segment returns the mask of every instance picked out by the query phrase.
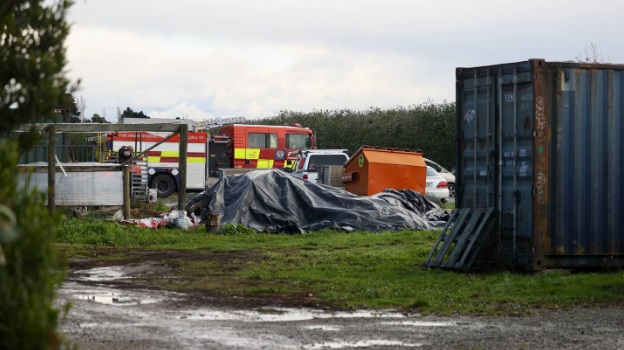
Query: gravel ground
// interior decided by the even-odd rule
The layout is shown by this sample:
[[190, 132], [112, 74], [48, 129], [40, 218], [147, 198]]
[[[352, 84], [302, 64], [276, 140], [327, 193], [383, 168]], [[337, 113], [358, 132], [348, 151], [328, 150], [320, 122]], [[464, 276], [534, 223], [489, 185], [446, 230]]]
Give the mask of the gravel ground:
[[193, 306], [188, 297], [182, 294], [149, 290], [117, 289], [95, 284], [69, 280], [59, 292], [59, 304], [70, 300], [74, 306], [64, 319], [61, 328], [72, 341], [82, 349], [354, 349], [405, 349], [410, 348], [433, 349], [624, 349], [624, 311], [620, 308], [594, 309], [576, 309], [564, 311], [543, 311], [536, 315], [527, 317], [470, 317], [466, 316], [446, 317], [410, 315], [389, 311], [332, 312], [313, 309], [295, 308], [267, 308], [239, 309]]

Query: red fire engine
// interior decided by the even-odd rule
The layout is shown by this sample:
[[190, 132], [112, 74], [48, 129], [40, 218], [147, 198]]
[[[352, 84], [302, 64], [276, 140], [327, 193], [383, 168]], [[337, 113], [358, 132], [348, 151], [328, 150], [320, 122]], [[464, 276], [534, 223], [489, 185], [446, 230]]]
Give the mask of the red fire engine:
[[218, 176], [219, 169], [228, 168], [290, 168], [297, 158], [288, 154], [297, 150], [316, 149], [315, 133], [312, 129], [301, 127], [298, 123], [291, 126], [276, 126], [233, 124], [223, 126], [216, 135], [211, 135], [210, 146], [209, 172], [210, 176]]
[[[311, 129], [302, 127], [298, 124], [291, 126], [274, 126], [233, 124], [221, 127], [217, 134], [211, 135], [205, 132], [188, 132], [187, 177], [187, 189], [201, 190], [205, 188], [209, 178], [218, 178], [220, 170], [234, 168], [260, 169], [265, 168], [290, 168], [296, 159], [289, 152], [316, 148], [315, 132]], [[167, 197], [177, 189], [178, 179], [179, 137], [176, 135], [139, 157], [147, 168], [147, 187], [157, 189], [159, 197]], [[107, 135], [107, 148], [114, 152], [131, 147], [134, 154], [138, 154], [148, 149], [170, 135], [166, 133], [146, 132], [121, 132]]]

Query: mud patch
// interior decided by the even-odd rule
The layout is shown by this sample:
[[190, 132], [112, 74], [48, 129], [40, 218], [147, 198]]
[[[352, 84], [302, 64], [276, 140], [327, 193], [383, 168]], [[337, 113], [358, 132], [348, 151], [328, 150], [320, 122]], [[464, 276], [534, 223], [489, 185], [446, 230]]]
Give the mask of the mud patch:
[[[90, 251], [88, 255], [98, 257], [91, 260], [83, 259], [71, 259], [68, 281], [98, 286], [103, 285], [113, 288], [128, 290], [138, 289], [167, 290], [187, 293], [187, 303], [201, 307], [207, 306], [222, 307], [259, 308], [267, 306], [294, 307], [321, 307], [318, 301], [308, 297], [308, 293], [302, 293], [287, 296], [275, 295], [247, 295], [243, 297], [228, 295], [231, 285], [240, 282], [229, 277], [232, 271], [239, 270], [243, 264], [261, 260], [262, 255], [255, 252], [213, 252], [209, 250], [164, 250], [154, 251], [107, 248], [98, 248]], [[247, 281], [253, 284], [260, 284], [261, 281]]]
[[462, 316], [453, 317], [411, 316], [399, 312], [362, 310], [351, 312], [326, 311], [317, 309], [278, 307], [244, 308], [195, 306], [192, 295], [155, 290], [110, 288], [86, 282], [66, 282], [59, 292], [59, 303], [71, 301], [73, 305], [68, 315], [63, 318], [61, 330], [82, 349], [158, 349], [162, 348], [199, 349], [353, 349], [365, 348], [386, 349], [421, 348], [429, 349], [452, 348], [542, 348], [546, 349], [577, 348], [590, 349], [621, 348], [624, 343], [622, 309], [583, 309], [568, 311], [551, 311], [532, 317], [500, 317], [478, 318]]
[[[579, 348], [587, 349], [624, 348], [624, 323], [621, 306], [607, 309], [543, 310], [533, 317], [472, 317], [462, 316], [444, 317], [411, 315], [400, 312], [362, 310], [353, 312], [331, 311], [327, 305], [319, 305], [303, 291], [293, 291], [289, 299], [274, 295], [249, 295], [241, 296], [223, 295], [230, 283], [240, 283], [222, 272], [262, 258], [254, 252], [227, 252], [215, 253], [208, 250], [182, 251], [155, 251], [108, 249], [95, 249], [90, 251], [96, 258], [91, 261], [81, 260], [70, 261], [69, 279], [59, 292], [59, 304], [70, 300], [73, 305], [61, 328], [83, 349], [158, 349], [162, 348], [197, 349], [333, 349], [367, 348], [386, 349], [419, 348], [433, 349], [448, 348], [473, 348], [478, 349], [533, 348], [546, 349]], [[197, 280], [198, 271], [207, 278]], [[164, 290], [184, 290], [188, 292], [178, 293]], [[199, 270], [203, 266], [220, 268]], [[214, 284], [220, 288], [208, 289]]]

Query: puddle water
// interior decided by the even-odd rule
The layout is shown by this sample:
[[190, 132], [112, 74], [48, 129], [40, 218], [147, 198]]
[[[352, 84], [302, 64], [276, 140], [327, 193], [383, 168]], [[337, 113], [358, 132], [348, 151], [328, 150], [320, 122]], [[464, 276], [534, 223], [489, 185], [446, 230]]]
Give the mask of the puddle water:
[[453, 322], [436, 322], [420, 321], [411, 320], [407, 321], [383, 322], [380, 324], [389, 325], [407, 326], [424, 327], [444, 327], [457, 326], [457, 323]]
[[80, 270], [75, 272], [78, 280], [91, 281], [97, 282], [100, 281], [110, 281], [122, 279], [127, 279], [131, 278], [122, 271], [123, 267], [121, 266], [113, 266], [111, 267], [107, 267], [97, 268], [86, 270]]
[[93, 291], [92, 293], [87, 292], [80, 294], [72, 294], [73, 298], [77, 300], [84, 300], [97, 303], [111, 305], [121, 305], [119, 306], [131, 305], [148, 304], [155, 303], [161, 301], [160, 299], [152, 298], [147, 298], [143, 297], [141, 298], [129, 296], [125, 296], [121, 294], [112, 292], [97, 292]]
[[68, 282], [59, 290], [59, 294], [71, 299], [109, 305], [121, 306], [132, 305], [149, 304], [161, 302], [167, 300], [173, 300], [177, 299], [175, 295], [162, 293], [158, 294], [150, 293], [138, 290], [124, 290], [96, 287], [86, 287], [78, 283], [72, 282]]
[[274, 308], [276, 309], [258, 311], [256, 310], [245, 310], [223, 311], [211, 309], [203, 309], [184, 312], [183, 318], [194, 320], [236, 320], [252, 322], [270, 322], [301, 321], [315, 319], [342, 318], [405, 318], [404, 314], [398, 313], [365, 311], [345, 312], [329, 312], [320, 310], [306, 309], [282, 308]]
[[312, 330], [333, 331], [339, 331], [343, 329], [343, 327], [336, 326], [316, 325], [311, 325], [309, 326], [305, 326], [302, 328]]
[[425, 345], [422, 343], [407, 343], [399, 341], [383, 340], [365, 340], [367, 341], [347, 342], [326, 342], [304, 346], [302, 347], [305, 349], [332, 349], [355, 348], [364, 348], [372, 346], [387, 346], [410, 347], [419, 347]]

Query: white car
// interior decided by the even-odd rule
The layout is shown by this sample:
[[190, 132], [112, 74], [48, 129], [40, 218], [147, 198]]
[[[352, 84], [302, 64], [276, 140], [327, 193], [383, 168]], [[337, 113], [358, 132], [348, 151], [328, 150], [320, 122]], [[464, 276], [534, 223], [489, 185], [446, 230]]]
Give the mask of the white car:
[[431, 160], [424, 158], [426, 165], [432, 167], [438, 174], [446, 179], [448, 186], [450, 197], [455, 197], [455, 176], [449, 171], [440, 165]]
[[349, 158], [345, 150], [311, 150], [303, 151], [303, 153], [295, 163], [292, 175], [314, 183], [318, 183], [318, 173], [323, 166], [330, 165], [343, 166], [347, 162]]
[[443, 202], [445, 202], [449, 199], [450, 195], [448, 187], [448, 183], [444, 177], [443, 177], [431, 167], [427, 166], [426, 182], [425, 191], [426, 195], [439, 199]]

